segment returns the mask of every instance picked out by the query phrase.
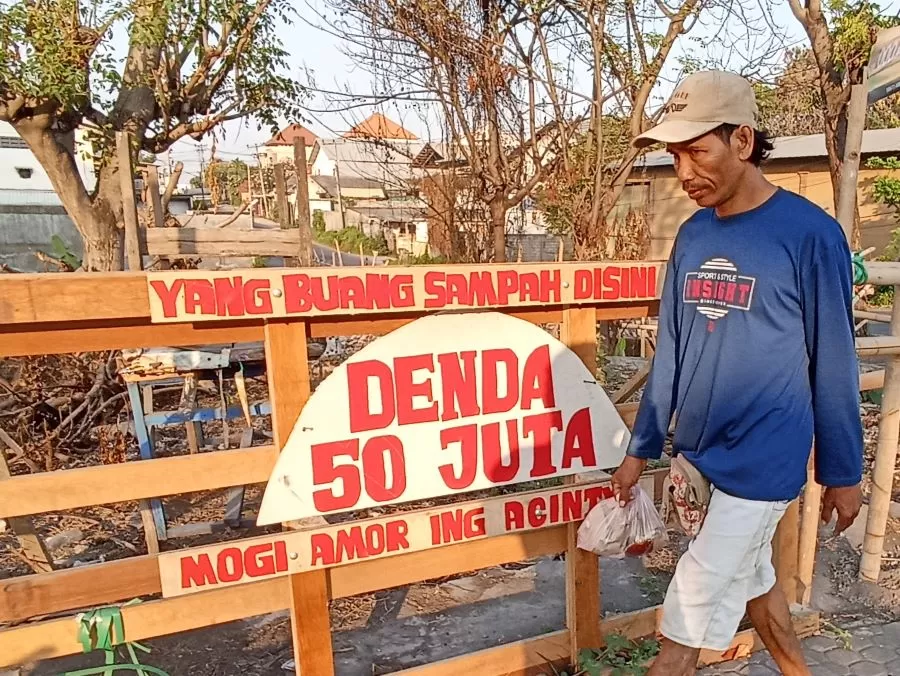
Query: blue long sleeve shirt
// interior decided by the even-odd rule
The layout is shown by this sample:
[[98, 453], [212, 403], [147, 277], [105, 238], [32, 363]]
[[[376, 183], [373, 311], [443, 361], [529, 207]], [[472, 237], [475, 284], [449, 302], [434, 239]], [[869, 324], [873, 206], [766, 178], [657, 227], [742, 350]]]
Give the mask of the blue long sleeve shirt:
[[810, 450], [815, 436], [815, 477], [822, 486], [853, 486], [861, 480], [863, 448], [859, 404], [859, 378], [853, 331], [851, 256], [839, 224], [816, 205], [782, 189], [755, 210], [720, 219], [711, 208], [698, 211], [680, 228], [669, 260], [661, 302], [656, 355], [635, 422], [628, 455], [649, 459], [659, 458], [674, 413], [674, 452], [684, 454], [719, 490], [743, 499], [773, 501], [795, 499], [805, 483]]

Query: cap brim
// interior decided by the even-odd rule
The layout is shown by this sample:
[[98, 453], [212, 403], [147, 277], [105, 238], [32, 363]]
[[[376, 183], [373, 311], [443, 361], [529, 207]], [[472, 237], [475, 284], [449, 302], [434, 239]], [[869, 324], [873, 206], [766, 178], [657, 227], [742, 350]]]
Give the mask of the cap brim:
[[706, 122], [679, 120], [664, 120], [660, 124], [635, 138], [631, 143], [634, 148], [642, 149], [657, 143], [683, 143], [701, 137], [720, 126], [721, 122]]

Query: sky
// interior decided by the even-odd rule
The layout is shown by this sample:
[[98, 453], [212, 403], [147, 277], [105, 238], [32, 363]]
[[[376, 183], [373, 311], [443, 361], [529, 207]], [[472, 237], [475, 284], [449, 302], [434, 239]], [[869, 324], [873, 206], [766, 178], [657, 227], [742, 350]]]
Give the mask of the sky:
[[[370, 76], [353, 63], [343, 52], [341, 40], [318, 27], [322, 22], [318, 14], [323, 9], [322, 0], [292, 0], [298, 15], [292, 25], [281, 27], [280, 35], [294, 74], [302, 79], [306, 71], [311, 72], [319, 90], [370, 91]], [[227, 125], [216, 141], [217, 159], [227, 160], [238, 158], [251, 163], [255, 162], [256, 144], [261, 145], [272, 136], [269, 129], [258, 130], [255, 122], [248, 123], [232, 122]], [[722, 34], [721, 25], [710, 17], [680, 39], [669, 59], [664, 80], [658, 88], [654, 99], [660, 103], [666, 98], [678, 76], [678, 57], [690, 51], [699, 58], [711, 52], [702, 41]], [[302, 123], [322, 138], [336, 137], [366, 116], [372, 110], [356, 109], [352, 115], [327, 110], [334, 105], [318, 94], [309, 101], [310, 112]], [[773, 5], [770, 12], [754, 5], [755, 0], [733, 0], [752, 13], [752, 20], [759, 26], [768, 21], [785, 33], [787, 44], [803, 44], [805, 36], [790, 11], [787, 0], [770, 0]], [[207, 135], [201, 148], [191, 140], [179, 142], [169, 151], [172, 163], [180, 161], [185, 164], [184, 181], [200, 172], [200, 154], [209, 162], [212, 139]], [[758, 52], [763, 48], [758, 40], [755, 44], [739, 44], [733, 49], [718, 48], [718, 56], [725, 60], [730, 69], [739, 70], [746, 64], [746, 52]], [[428, 130], [412, 116], [405, 116], [390, 104], [385, 104], [380, 110], [424, 139], [428, 136]], [[782, 61], [781, 53], [770, 55], [769, 62]], [[282, 119], [282, 126], [295, 121]], [[168, 158], [163, 154], [160, 158], [165, 163]]]

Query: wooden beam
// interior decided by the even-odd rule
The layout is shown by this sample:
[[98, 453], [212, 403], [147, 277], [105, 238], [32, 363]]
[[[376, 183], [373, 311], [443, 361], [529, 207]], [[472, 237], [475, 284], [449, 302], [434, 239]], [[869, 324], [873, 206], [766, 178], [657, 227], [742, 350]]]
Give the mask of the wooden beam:
[[185, 228], [173, 228], [150, 229], [145, 232], [146, 242], [145, 253], [154, 256], [215, 255], [224, 256], [296, 256], [300, 242], [298, 230], [294, 229], [276, 230], [254, 229]]
[[133, 272], [142, 270], [142, 262], [137, 213], [134, 189], [134, 172], [131, 148], [131, 135], [127, 132], [116, 132], [117, 155], [123, 211], [126, 259], [129, 270]]
[[298, 233], [300, 238], [299, 255], [299, 262], [302, 267], [309, 267], [312, 263], [312, 243], [313, 239], [309, 199], [309, 183], [305, 139], [301, 136], [294, 138], [294, 163], [297, 180], [296, 194], [295, 196]]
[[860, 375], [860, 384], [859, 388], [861, 392], [882, 389], [884, 385], [885, 374], [885, 370], [879, 370], [877, 371], [867, 372]]
[[0, 484], [0, 514], [3, 518], [66, 510], [95, 505], [130, 501], [147, 498], [223, 488], [246, 484], [267, 482], [277, 456], [277, 450], [271, 446], [258, 447], [127, 462], [111, 465], [37, 473], [13, 478]]
[[[557, 526], [539, 530], [447, 546], [438, 557], [432, 550], [424, 550], [386, 559], [374, 559], [328, 570], [331, 599], [343, 598], [480, 569], [562, 553], [566, 548], [566, 526]], [[161, 590], [157, 556], [142, 555], [114, 561], [58, 571], [47, 574], [22, 576], [0, 580], [0, 623], [24, 621], [38, 616], [109, 604], [137, 597], [158, 594]], [[255, 589], [263, 585], [276, 585], [283, 591], [283, 577], [249, 585]], [[265, 612], [272, 612], [288, 607], [288, 598], [284, 593], [281, 605]], [[195, 628], [208, 626], [201, 615]], [[211, 593], [227, 593], [227, 589]]]
[[[185, 493], [267, 482], [277, 458], [277, 451], [273, 445], [127, 462], [117, 464], [46, 472], [14, 477], [0, 485], [0, 518], [22, 516]], [[624, 404], [616, 407], [627, 426], [631, 428], [638, 408], [638, 404]]]
[[[283, 449], [298, 418], [311, 393], [310, 378], [307, 358], [307, 326], [305, 322], [296, 321], [268, 321], [265, 326], [265, 344], [269, 394], [272, 404], [272, 426], [276, 448]], [[292, 633], [296, 673], [333, 676], [334, 672], [328, 599], [328, 574], [323, 570], [288, 575], [285, 589], [290, 599]]]
[[773, 546], [777, 580], [790, 605], [798, 601], [799, 540], [800, 523], [799, 512], [799, 500], [794, 500], [787, 508], [777, 527]]
[[[0, 275], [0, 326], [7, 333], [12, 331], [12, 324], [45, 323], [60, 323], [53, 330], [75, 326], [82, 322], [101, 320], [111, 320], [106, 329], [129, 324], [128, 320], [143, 319], [147, 324], [150, 314], [146, 273], [115, 272], [80, 275], [75, 277], [43, 274]], [[655, 316], [658, 312], [658, 300], [637, 300], [596, 304], [598, 321]], [[311, 321], [311, 325], [324, 325], [338, 332], [327, 335], [350, 335], [341, 332], [340, 323], [355, 322], [363, 326], [369, 322], [400, 317], [408, 321], [426, 312], [407, 314], [368, 314], [363, 317], [344, 317], [330, 316]], [[524, 317], [530, 321], [555, 323], [560, 321], [561, 306], [537, 306], [532, 309], [521, 308], [507, 314]], [[147, 231], [150, 237], [167, 237], [157, 233], [172, 230], [177, 231], [185, 229], [153, 228]], [[390, 272], [403, 273], [409, 268], [395, 268]], [[440, 270], [452, 269], [452, 266], [434, 266]], [[417, 274], [428, 269], [424, 266], [418, 266]], [[257, 320], [254, 324], [260, 328], [263, 320]], [[297, 237], [296, 232], [288, 232], [287, 236]], [[542, 315], [554, 319], [536, 319]], [[240, 231], [248, 235], [256, 231]], [[71, 351], [82, 349], [75, 345]]]
[[[52, 558], [48, 552], [42, 539], [34, 528], [32, 521], [29, 517], [22, 516], [7, 518], [8, 525], [17, 539], [21, 549], [20, 553], [31, 569], [37, 573], [45, 573], [53, 571], [54, 567]], [[0, 445], [0, 487], [8, 482], [11, 478], [4, 451]], [[0, 439], [11, 451], [19, 447], [9, 436], [6, 432], [0, 429]]]
[[651, 366], [651, 362], [649, 360], [636, 372], [611, 396], [611, 400], [615, 405], [623, 402], [629, 398], [645, 384], [649, 375]]
[[[275, 183], [276, 201], [278, 212], [278, 221], [282, 229], [287, 229], [290, 225], [284, 165], [279, 162], [273, 165]], [[291, 255], [296, 255], [297, 250], [296, 247], [294, 251]]]
[[165, 228], [165, 214], [163, 208], [161, 195], [159, 187], [159, 174], [158, 169], [154, 164], [147, 167], [146, 173], [148, 182], [147, 191], [150, 197], [153, 219], [155, 228]]
[[807, 480], [803, 495], [799, 540], [797, 601], [804, 606], [810, 605], [817, 547], [818, 530], [820, 522], [822, 487], [815, 481], [815, 449], [809, 457], [807, 472]]
[[[484, 650], [396, 672], [396, 676], [456, 676], [460, 674], [519, 676], [533, 676], [550, 672], [549, 663], [558, 663], [568, 667], [569, 630], [562, 630]], [[640, 638], [655, 633], [660, 606], [651, 608], [613, 617], [600, 623], [600, 630], [603, 634], [620, 633], [629, 638]], [[746, 630], [738, 633], [727, 650], [720, 653], [707, 650], [702, 651], [697, 666], [705, 666], [745, 656], [763, 647], [761, 641], [754, 630]], [[792, 615], [792, 624], [797, 635], [803, 639], [818, 632], [819, 622], [818, 613], [804, 611]]]
[[[567, 525], [566, 576], [566, 624], [569, 631], [569, 654], [574, 660], [582, 649], [595, 648], [600, 646], [599, 620], [601, 613], [599, 558], [595, 555], [577, 547], [577, 532], [581, 521]], [[582, 360], [592, 377], [596, 379], [597, 363], [597, 317], [593, 308], [568, 308], [563, 311], [563, 319], [560, 329], [560, 340], [565, 344]], [[577, 477], [565, 477], [565, 483], [577, 483]]]

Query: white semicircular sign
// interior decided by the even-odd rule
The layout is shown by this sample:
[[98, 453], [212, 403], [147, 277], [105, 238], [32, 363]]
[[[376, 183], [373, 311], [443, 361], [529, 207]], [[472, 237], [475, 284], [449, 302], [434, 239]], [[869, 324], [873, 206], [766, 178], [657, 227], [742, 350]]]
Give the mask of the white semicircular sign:
[[268, 481], [257, 523], [265, 525], [307, 517], [387, 505], [614, 467], [623, 459], [630, 434], [608, 397], [578, 356], [540, 327], [499, 312], [432, 315], [418, 319], [367, 345], [335, 369], [315, 391], [303, 409]]

